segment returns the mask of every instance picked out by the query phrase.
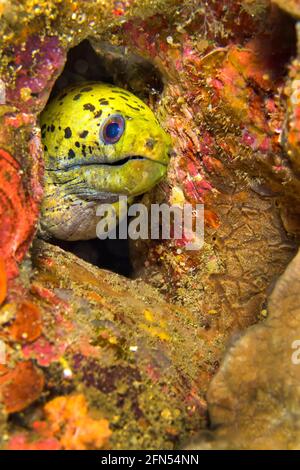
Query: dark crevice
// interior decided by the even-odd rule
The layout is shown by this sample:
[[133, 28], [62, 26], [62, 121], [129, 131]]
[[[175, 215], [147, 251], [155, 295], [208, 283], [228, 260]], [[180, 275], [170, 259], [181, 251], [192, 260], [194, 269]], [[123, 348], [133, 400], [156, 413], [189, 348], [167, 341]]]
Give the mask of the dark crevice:
[[69, 51], [66, 63], [62, 73], [54, 85], [50, 98], [57, 95], [63, 89], [71, 85], [89, 81], [96, 81], [113, 84], [131, 91], [142, 99], [147, 101], [150, 96], [159, 98], [163, 90], [163, 81], [160, 73], [152, 63], [137, 55], [128, 53], [125, 48], [113, 46], [111, 44], [100, 41], [86, 39]]
[[133, 277], [133, 268], [130, 257], [129, 244], [129, 240], [105, 240], [93, 239], [95, 240], [71, 241], [54, 240], [51, 242], [66, 251], [75, 254], [76, 256], [93, 265], [100, 268], [109, 270], [127, 277]]

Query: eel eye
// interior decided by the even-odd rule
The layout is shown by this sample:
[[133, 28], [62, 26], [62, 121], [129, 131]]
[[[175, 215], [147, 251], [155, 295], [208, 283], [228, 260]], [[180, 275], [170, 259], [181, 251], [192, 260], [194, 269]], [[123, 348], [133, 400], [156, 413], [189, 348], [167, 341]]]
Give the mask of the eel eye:
[[114, 144], [118, 142], [122, 136], [124, 132], [125, 128], [125, 122], [124, 118], [120, 115], [113, 115], [106, 119], [103, 124], [100, 131], [100, 138], [104, 144], [108, 145], [109, 144]]

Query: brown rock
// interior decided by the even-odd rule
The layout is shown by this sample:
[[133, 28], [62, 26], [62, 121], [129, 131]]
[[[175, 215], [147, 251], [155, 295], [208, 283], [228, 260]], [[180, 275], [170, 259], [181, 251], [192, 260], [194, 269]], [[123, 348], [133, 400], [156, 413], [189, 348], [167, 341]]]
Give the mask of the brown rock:
[[250, 329], [243, 337], [230, 347], [219, 372], [213, 380], [208, 393], [209, 410], [212, 427], [217, 428], [209, 437], [195, 444], [191, 444], [189, 448], [262, 449], [281, 449], [288, 450], [300, 448], [300, 432], [298, 423], [300, 396], [300, 364], [299, 360], [300, 334], [300, 311], [299, 302], [300, 280], [300, 253], [298, 253], [276, 285], [269, 301], [269, 316], [265, 322]]

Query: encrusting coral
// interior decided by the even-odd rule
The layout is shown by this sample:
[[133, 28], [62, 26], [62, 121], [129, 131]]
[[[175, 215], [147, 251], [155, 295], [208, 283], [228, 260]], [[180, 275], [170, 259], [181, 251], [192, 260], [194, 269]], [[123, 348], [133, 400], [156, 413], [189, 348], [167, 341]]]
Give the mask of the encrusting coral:
[[32, 423], [32, 430], [40, 436], [40, 440], [31, 441], [27, 439], [26, 433], [17, 436], [12, 439], [8, 447], [9, 450], [18, 450], [22, 449], [31, 450], [58, 450], [62, 449], [75, 450], [101, 449], [106, 447], [111, 433], [108, 425], [108, 421], [104, 419], [95, 420], [89, 416], [86, 401], [84, 395], [73, 395], [69, 396], [57, 397], [47, 403], [44, 407], [45, 421], [36, 421]]

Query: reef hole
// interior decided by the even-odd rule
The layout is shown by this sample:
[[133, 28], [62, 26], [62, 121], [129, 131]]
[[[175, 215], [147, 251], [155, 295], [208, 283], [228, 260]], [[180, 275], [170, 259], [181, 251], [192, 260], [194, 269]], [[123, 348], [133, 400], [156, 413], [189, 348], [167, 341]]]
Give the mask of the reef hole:
[[56, 81], [51, 93], [50, 99], [61, 91], [67, 86], [88, 81], [96, 81], [114, 84], [130, 91], [145, 101], [153, 103], [157, 98], [158, 100], [164, 88], [162, 76], [159, 71], [152, 63], [137, 55], [129, 52], [125, 47], [118, 47], [105, 42], [87, 38], [68, 52], [66, 64], [61, 74]]
[[[152, 63], [139, 56], [131, 53], [124, 47], [117, 47], [105, 42], [90, 38], [83, 41], [68, 52], [66, 64], [61, 74], [56, 81], [50, 95], [49, 101], [68, 86], [92, 81], [110, 83], [129, 90], [152, 107], [159, 98], [164, 88], [162, 76]], [[92, 239], [94, 240], [72, 242], [56, 240], [50, 242], [94, 265], [123, 275], [127, 277], [134, 277], [134, 264], [131, 259], [129, 240], [106, 240]]]

